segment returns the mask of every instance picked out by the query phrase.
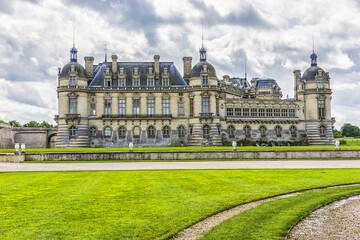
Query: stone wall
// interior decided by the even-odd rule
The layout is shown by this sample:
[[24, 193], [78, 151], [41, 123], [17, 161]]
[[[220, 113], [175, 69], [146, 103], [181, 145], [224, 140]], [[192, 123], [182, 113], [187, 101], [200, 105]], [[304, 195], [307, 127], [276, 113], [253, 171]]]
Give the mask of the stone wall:
[[14, 146], [14, 134], [10, 125], [6, 124], [0, 123], [0, 150], [1, 148], [4, 149], [13, 148]]
[[57, 129], [55, 128], [46, 128], [38, 127], [40, 128], [20, 127], [15, 127], [11, 130], [14, 132], [14, 142], [17, 143], [24, 143], [26, 144], [26, 148], [49, 148], [51, 143], [51, 138], [57, 133]]

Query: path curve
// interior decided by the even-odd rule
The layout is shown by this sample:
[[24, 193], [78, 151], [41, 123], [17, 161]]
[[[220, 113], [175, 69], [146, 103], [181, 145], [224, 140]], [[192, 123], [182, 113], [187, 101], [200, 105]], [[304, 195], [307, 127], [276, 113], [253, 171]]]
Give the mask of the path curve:
[[306, 192], [324, 189], [334, 188], [339, 187], [356, 186], [360, 185], [360, 184], [346, 184], [344, 185], [340, 185], [321, 188], [316, 188], [305, 190], [303, 190], [291, 193], [268, 198], [243, 204], [227, 210], [220, 212], [205, 219], [183, 230], [175, 235], [171, 240], [194, 240], [199, 239], [202, 237], [214, 227], [218, 225], [224, 221], [241, 213], [247, 210], [260, 206], [261, 204], [277, 200], [283, 198], [293, 197]]

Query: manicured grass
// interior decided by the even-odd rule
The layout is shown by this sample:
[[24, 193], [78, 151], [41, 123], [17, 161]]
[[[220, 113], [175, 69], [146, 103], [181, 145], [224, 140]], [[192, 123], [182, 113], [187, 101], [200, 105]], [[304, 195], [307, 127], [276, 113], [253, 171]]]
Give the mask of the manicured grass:
[[360, 169], [311, 169], [307, 170], [183, 170], [161, 171], [102, 171], [80, 172], [28, 172], [0, 173], [0, 235], [2, 239], [164, 239], [212, 214], [243, 203], [276, 195], [304, 189], [341, 184], [360, 182]]
[[344, 145], [349, 146], [360, 146], [360, 139], [335, 139], [338, 140], [345, 140], [346, 142], [346, 144]]
[[216, 240], [221, 239], [257, 240], [270, 239], [284, 239], [287, 235], [290, 228], [298, 221], [304, 218], [314, 210], [322, 206], [345, 197], [360, 193], [360, 186], [353, 186], [349, 187], [340, 187], [333, 189], [318, 190], [301, 194], [297, 196], [278, 200], [264, 204], [256, 208], [249, 210], [234, 217], [222, 223], [214, 228], [201, 239], [212, 239]]
[[[237, 151], [248, 150], [320, 150], [334, 150], [335, 146], [284, 146], [266, 147], [246, 146], [242, 147], [241, 146], [237, 147]], [[75, 152], [96, 152], [119, 151], [129, 151], [129, 148], [57, 148], [53, 149], [26, 149], [26, 152]], [[220, 150], [225, 150], [229, 151], [232, 150], [232, 147], [226, 147], [165, 147], [143, 148], [134, 148], [134, 151], [199, 151]], [[341, 149], [360, 149], [360, 146], [341, 146]], [[14, 149], [0, 149], [0, 152], [14, 152]]]

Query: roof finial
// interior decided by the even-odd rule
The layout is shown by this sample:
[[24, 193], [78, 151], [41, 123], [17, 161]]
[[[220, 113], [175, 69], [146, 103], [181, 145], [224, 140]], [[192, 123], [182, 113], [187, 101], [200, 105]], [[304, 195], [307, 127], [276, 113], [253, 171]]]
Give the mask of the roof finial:
[[104, 47], [105, 53], [105, 62], [107, 62], [107, 44], [105, 42], [105, 49]]

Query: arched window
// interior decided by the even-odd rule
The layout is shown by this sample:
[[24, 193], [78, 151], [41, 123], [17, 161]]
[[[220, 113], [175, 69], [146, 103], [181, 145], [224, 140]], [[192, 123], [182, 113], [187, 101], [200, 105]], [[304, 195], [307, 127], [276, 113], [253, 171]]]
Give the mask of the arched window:
[[104, 136], [107, 137], [111, 137], [112, 130], [111, 129], [108, 125], [106, 128], [105, 126], [104, 132]]
[[139, 138], [140, 136], [140, 127], [139, 126], [135, 126], [133, 129], [133, 137], [135, 138]]
[[228, 133], [230, 138], [234, 138], [235, 136], [235, 127], [233, 125], [229, 125], [231, 126], [228, 126]]
[[126, 130], [125, 126], [120, 126], [119, 129], [119, 137], [120, 139], [124, 139], [126, 136]]
[[277, 137], [281, 137], [282, 135], [282, 128], [280, 126], [276, 126], [275, 128], [275, 132]]
[[69, 136], [71, 137], [75, 137], [76, 135], [76, 130], [75, 126], [71, 126], [69, 129]]
[[320, 128], [320, 135], [321, 137], [325, 137], [326, 135], [326, 127], [323, 125], [321, 125]]
[[164, 138], [169, 138], [170, 136], [170, 132], [171, 130], [169, 126], [164, 126], [162, 130], [162, 134]]
[[260, 126], [259, 128], [260, 134], [262, 138], [266, 137], [266, 132], [267, 130], [265, 126]]
[[291, 137], [297, 137], [297, 130], [295, 126], [291, 126], [290, 129]]
[[185, 131], [186, 131], [184, 126], [182, 125], [178, 127], [178, 137], [185, 137]]
[[210, 136], [210, 126], [206, 124], [206, 125], [203, 126], [203, 137], [205, 138], [209, 138]]
[[246, 125], [243, 130], [244, 130], [245, 134], [246, 139], [247, 138], [250, 138], [251, 136], [251, 127], [247, 125]]
[[155, 138], [155, 127], [153, 126], [149, 126], [147, 131], [148, 135], [148, 138]]
[[90, 135], [91, 137], [95, 137], [97, 133], [97, 130], [95, 126], [92, 126], [90, 129]]

